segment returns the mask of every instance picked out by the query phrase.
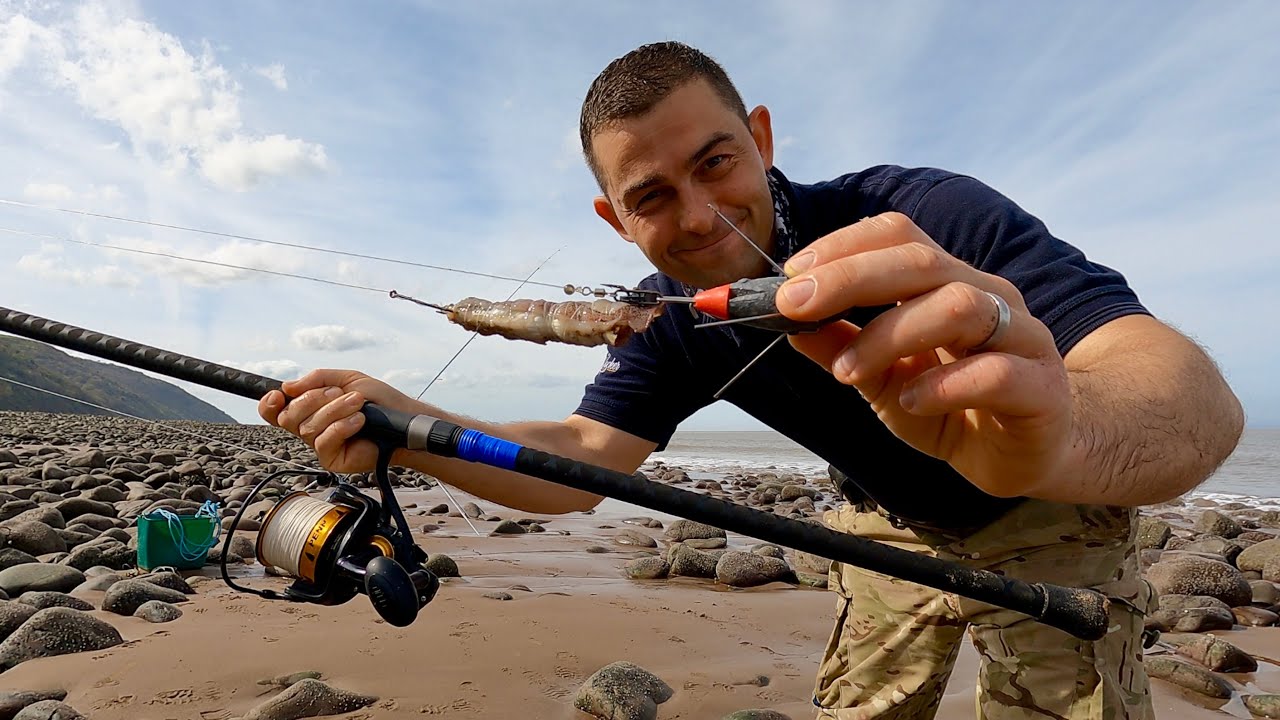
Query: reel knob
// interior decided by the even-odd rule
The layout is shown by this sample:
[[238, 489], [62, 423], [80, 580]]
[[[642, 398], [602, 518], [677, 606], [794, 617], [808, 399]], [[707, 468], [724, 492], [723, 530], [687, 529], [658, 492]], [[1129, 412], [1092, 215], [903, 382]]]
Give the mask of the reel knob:
[[377, 556], [368, 562], [364, 574], [365, 591], [375, 609], [388, 624], [398, 627], [408, 626], [415, 620], [419, 610], [418, 592], [408, 571], [391, 557]]

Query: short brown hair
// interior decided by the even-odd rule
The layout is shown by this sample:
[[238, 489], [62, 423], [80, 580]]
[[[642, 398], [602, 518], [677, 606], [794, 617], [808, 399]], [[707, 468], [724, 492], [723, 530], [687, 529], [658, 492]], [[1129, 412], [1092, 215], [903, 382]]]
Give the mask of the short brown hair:
[[643, 115], [675, 90], [699, 78], [707, 81], [723, 101], [748, 124], [749, 120], [743, 100], [725, 71], [715, 60], [698, 50], [680, 42], [670, 41], [644, 45], [611, 62], [594, 80], [583, 102], [580, 118], [580, 138], [585, 159], [601, 189], [605, 192], [605, 182], [592, 149], [592, 137], [602, 127], [613, 122]]

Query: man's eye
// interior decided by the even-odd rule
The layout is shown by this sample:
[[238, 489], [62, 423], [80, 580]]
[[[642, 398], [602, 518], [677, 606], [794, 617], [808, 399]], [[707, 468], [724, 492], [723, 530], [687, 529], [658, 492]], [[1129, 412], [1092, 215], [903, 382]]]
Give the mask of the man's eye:
[[728, 154], [722, 154], [708, 158], [704, 164], [704, 170], [711, 171], [723, 170], [727, 168], [730, 157]]

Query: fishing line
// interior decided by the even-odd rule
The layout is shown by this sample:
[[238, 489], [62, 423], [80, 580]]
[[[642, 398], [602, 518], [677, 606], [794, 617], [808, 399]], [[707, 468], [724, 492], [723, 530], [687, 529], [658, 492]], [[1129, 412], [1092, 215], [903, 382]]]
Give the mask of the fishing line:
[[[438, 372], [435, 376], [418, 395], [416, 399], [420, 401], [425, 392], [436, 382], [453, 362], [479, 334], [478, 330], [472, 334]], [[439, 485], [461, 515], [477, 536], [483, 536], [463, 511], [460, 505], [452, 495], [447, 486], [442, 480], [437, 479]], [[521, 284], [517, 286], [507, 298], [509, 300], [548, 262], [566, 246], [561, 246], [538, 265]]]
[[383, 294], [390, 294], [390, 290], [303, 275], [201, 259], [187, 257], [174, 254], [111, 245], [33, 232], [0, 227], [0, 232], [49, 240], [74, 243], [103, 249], [142, 254], [209, 265], [225, 268], [243, 270], [317, 282], [347, 288], [377, 292]]
[[[136, 219], [93, 212], [59, 207], [38, 205], [9, 199], [0, 199], [0, 204], [33, 209], [66, 213], [136, 224], [267, 244], [279, 246], [402, 265], [443, 271], [493, 279], [517, 282], [518, 278], [429, 264], [406, 260], [287, 242], [270, 240], [249, 236]], [[534, 281], [525, 283], [560, 289], [564, 286], [543, 282]]]

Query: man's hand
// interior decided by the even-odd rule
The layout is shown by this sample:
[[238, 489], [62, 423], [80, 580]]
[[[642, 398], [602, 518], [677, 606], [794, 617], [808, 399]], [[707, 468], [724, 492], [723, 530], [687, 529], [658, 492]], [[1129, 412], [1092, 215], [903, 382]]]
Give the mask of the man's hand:
[[[258, 411], [263, 419], [298, 436], [314, 449], [323, 467], [335, 473], [367, 472], [375, 469], [377, 449], [372, 441], [352, 438], [364, 425], [365, 417], [360, 411], [366, 400], [387, 408], [409, 410], [413, 405], [413, 400], [386, 384], [359, 372], [347, 370], [314, 370], [301, 378], [283, 383], [282, 392], [272, 391], [259, 400]], [[286, 406], [284, 393], [292, 398]]]
[[[897, 305], [862, 328], [843, 321], [824, 326], [818, 333], [791, 335], [790, 344], [845, 383], [856, 387], [894, 434], [922, 452], [944, 460], [986, 493], [1004, 497], [1025, 495], [1052, 473], [1070, 450], [1074, 403], [1066, 369], [1048, 328], [1029, 313], [1020, 292], [1004, 278], [982, 272], [948, 254], [903, 214], [890, 213], [867, 219], [819, 239], [787, 263], [788, 282], [779, 289], [776, 306], [786, 317], [803, 321], [821, 320], [859, 306]], [[996, 326], [999, 308], [987, 292], [1001, 296], [1013, 311], [1009, 327], [980, 353], [968, 352], [988, 340]]]

